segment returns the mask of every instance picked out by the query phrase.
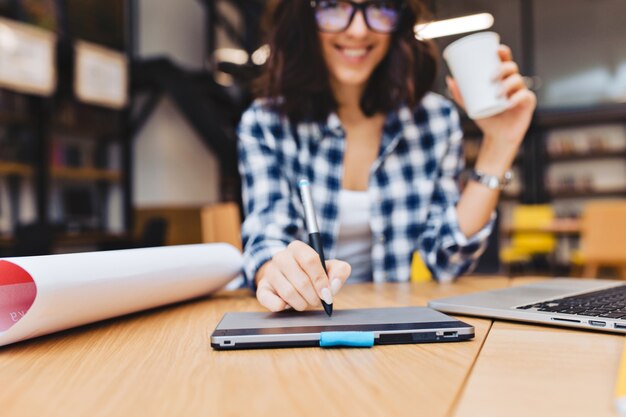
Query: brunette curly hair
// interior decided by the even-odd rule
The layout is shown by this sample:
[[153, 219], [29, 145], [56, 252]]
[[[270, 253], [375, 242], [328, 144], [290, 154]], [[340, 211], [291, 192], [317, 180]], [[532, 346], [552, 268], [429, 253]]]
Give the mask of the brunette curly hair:
[[[266, 30], [270, 54], [262, 73], [256, 84], [256, 95], [267, 98], [278, 111], [296, 122], [304, 120], [323, 121], [331, 111], [336, 110], [337, 104], [330, 87], [329, 76], [322, 54], [313, 10], [308, 0], [275, 0], [270, 2], [264, 26]], [[424, 95], [431, 89], [437, 73], [438, 55], [433, 43], [416, 39], [413, 26], [428, 13], [421, 0], [397, 0], [405, 3], [397, 30], [391, 34], [392, 40], [387, 55], [374, 71], [369, 80], [360, 103], [362, 111], [369, 116], [379, 112], [386, 113], [403, 104], [413, 106], [419, 103]]]

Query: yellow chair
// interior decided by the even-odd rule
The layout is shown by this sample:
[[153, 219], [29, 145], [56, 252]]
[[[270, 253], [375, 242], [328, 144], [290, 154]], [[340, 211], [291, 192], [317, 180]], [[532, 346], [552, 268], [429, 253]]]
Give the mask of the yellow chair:
[[622, 279], [626, 279], [626, 200], [618, 201], [601, 201], [588, 203], [584, 206], [581, 217], [581, 233], [580, 250], [573, 253], [571, 260], [573, 264], [583, 266], [583, 277], [597, 277], [599, 267], [610, 267], [618, 269]]
[[427, 282], [432, 280], [432, 274], [423, 261], [419, 253], [419, 251], [415, 251], [413, 254], [411, 266], [411, 282]]
[[500, 254], [501, 263], [508, 265], [519, 263], [529, 263], [535, 255], [549, 255], [553, 253], [556, 247], [557, 241], [554, 234], [547, 231], [554, 220], [555, 214], [553, 207], [549, 205], [519, 205], [513, 208], [511, 230], [511, 242], [510, 246], [501, 249]]

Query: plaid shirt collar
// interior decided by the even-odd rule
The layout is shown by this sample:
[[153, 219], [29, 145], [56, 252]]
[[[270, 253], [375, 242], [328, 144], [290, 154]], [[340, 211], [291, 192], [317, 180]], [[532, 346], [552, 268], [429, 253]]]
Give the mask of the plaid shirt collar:
[[[397, 109], [389, 112], [386, 117], [383, 127], [380, 148], [381, 151], [375, 163], [377, 168], [378, 161], [383, 156], [391, 152], [393, 148], [402, 137], [403, 128], [406, 123], [411, 121], [412, 117], [410, 109], [405, 104]], [[333, 138], [341, 140], [345, 140], [345, 132], [341, 122], [336, 112], [330, 112], [325, 123], [321, 122], [317, 125], [320, 131], [319, 138], [321, 140]]]

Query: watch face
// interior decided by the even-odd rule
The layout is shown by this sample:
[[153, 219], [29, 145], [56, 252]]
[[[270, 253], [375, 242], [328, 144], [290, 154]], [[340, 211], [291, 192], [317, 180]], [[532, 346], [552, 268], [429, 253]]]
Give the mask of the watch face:
[[491, 189], [502, 189], [511, 182], [514, 174], [510, 171], [505, 172], [502, 178], [497, 177], [492, 175], [488, 175], [476, 170], [472, 170], [470, 178], [482, 184]]
[[487, 186], [492, 189], [496, 189], [500, 187], [500, 182], [497, 177], [491, 176], [485, 179], [487, 179]]

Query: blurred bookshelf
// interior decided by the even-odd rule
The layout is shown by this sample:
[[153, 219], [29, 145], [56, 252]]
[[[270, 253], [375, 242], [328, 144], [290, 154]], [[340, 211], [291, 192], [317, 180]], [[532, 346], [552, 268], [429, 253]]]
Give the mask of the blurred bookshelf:
[[25, 115], [6, 113], [0, 112], [0, 124], [5, 125], [26, 125], [31, 122]]
[[[99, 244], [127, 238], [132, 222], [132, 206], [130, 186], [130, 106], [125, 102], [119, 106], [87, 102], [80, 97], [75, 77], [79, 70], [76, 45], [87, 42], [105, 53], [122, 57], [122, 70], [128, 82], [126, 56], [130, 56], [131, 19], [127, 15], [131, 8], [126, 0], [106, 2], [91, 0], [21, 0], [7, 3], [0, 2], [0, 18], [26, 30], [47, 31], [55, 38], [53, 67], [55, 82], [52, 94], [29, 92], [0, 81], [0, 213], [0, 238], [5, 248], [10, 247], [16, 232], [24, 225], [37, 224], [44, 230], [54, 230], [54, 251], [58, 245], [97, 249]], [[88, 69], [98, 77], [108, 72], [99, 69], [93, 59]], [[130, 87], [126, 83], [117, 88], [130, 96]], [[91, 83], [99, 81], [92, 76]]]
[[15, 175], [22, 176], [33, 176], [33, 169], [31, 165], [21, 163], [13, 162], [0, 162], [0, 175], [5, 176]]
[[56, 179], [86, 181], [95, 181], [118, 182], [121, 180], [121, 173], [117, 171], [91, 168], [82, 168], [60, 167], [52, 167], [52, 177]]

